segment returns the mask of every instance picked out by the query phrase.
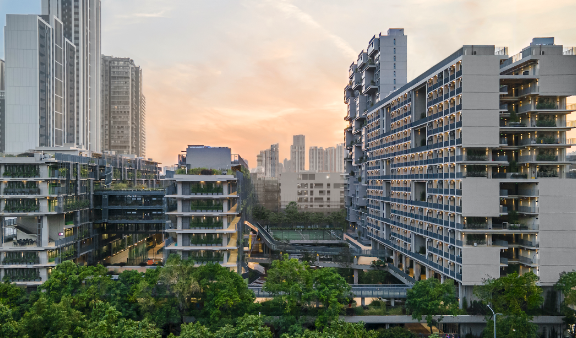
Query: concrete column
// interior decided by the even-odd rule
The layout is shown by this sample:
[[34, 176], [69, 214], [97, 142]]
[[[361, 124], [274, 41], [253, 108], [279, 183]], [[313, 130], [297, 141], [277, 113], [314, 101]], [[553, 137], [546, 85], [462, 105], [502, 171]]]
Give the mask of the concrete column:
[[464, 292], [462, 283], [458, 283], [459, 295], [459, 308], [461, 309], [463, 308], [463, 304]]
[[398, 255], [397, 251], [393, 251], [392, 257], [393, 259], [393, 265], [396, 267], [398, 267]]
[[354, 269], [354, 284], [358, 284], [358, 269]]
[[446, 277], [442, 274], [441, 275], [441, 280], [440, 278], [441, 283], [444, 283]]
[[353, 260], [353, 263], [357, 265], [358, 263], [358, 258], [356, 255]]
[[361, 297], [361, 306], [365, 306], [365, 297]]
[[391, 306], [394, 307], [395, 305], [395, 299], [392, 298], [391, 301]]
[[426, 277], [428, 280], [431, 276], [431, 274], [432, 270], [430, 268], [426, 267]]
[[420, 274], [421, 268], [420, 264], [419, 264], [415, 262], [414, 265], [414, 277], [416, 281], [419, 281], [420, 279]]
[[390, 328], [390, 324], [386, 324], [386, 329], [389, 329]]

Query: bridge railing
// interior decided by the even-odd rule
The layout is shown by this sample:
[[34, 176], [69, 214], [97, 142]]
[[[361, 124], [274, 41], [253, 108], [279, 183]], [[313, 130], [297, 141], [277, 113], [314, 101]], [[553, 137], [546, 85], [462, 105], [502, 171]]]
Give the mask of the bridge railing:
[[[411, 288], [411, 287], [404, 285], [397, 285], [377, 284], [375, 285], [351, 285], [351, 290], [352, 294], [356, 297], [393, 298], [397, 299], [400, 298], [407, 298], [407, 290]], [[270, 298], [275, 296], [270, 293], [264, 291], [262, 286], [249, 286], [248, 288], [254, 292], [257, 298]]]

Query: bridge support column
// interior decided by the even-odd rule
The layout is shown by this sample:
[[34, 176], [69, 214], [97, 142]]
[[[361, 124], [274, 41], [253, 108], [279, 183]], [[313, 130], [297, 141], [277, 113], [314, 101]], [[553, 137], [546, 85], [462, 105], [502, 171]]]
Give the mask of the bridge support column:
[[394, 307], [395, 305], [395, 299], [392, 298], [391, 301], [391, 306]]
[[393, 251], [392, 257], [393, 259], [393, 263], [394, 267], [398, 267], [398, 255], [397, 251]]
[[440, 276], [441, 276], [441, 280], [440, 278], [441, 283], [444, 283], [446, 278], [445, 277], [442, 273]]
[[361, 297], [361, 306], [365, 306], [365, 298], [363, 297]]
[[390, 328], [390, 324], [386, 324], [386, 329], [389, 329]]
[[354, 269], [353, 271], [354, 277], [354, 284], [358, 284], [358, 269]]
[[426, 279], [432, 278], [431, 277], [432, 270], [430, 268], [426, 267]]

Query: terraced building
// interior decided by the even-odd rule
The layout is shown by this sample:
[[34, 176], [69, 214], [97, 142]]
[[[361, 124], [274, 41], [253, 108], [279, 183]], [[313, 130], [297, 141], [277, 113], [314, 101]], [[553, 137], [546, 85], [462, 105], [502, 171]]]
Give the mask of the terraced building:
[[361, 53], [358, 62], [350, 67], [350, 81], [344, 91], [350, 124], [344, 131], [348, 151], [346, 199], [349, 223], [372, 243], [373, 249], [390, 249], [396, 270], [413, 281], [430, 277], [455, 279], [460, 291], [460, 299], [472, 297], [472, 286], [481, 283], [483, 278], [532, 271], [539, 276], [541, 285], [550, 286], [557, 281], [559, 273], [576, 269], [576, 248], [572, 245], [576, 227], [574, 204], [576, 181], [568, 170], [566, 133], [570, 130], [565, 117], [572, 111], [566, 106], [567, 97], [576, 95], [576, 57], [572, 51], [554, 43], [554, 38], [535, 38], [529, 46], [510, 58], [506, 48], [491, 46], [464, 46], [417, 77], [375, 102], [370, 79], [370, 58], [374, 52], [372, 39], [367, 53]]

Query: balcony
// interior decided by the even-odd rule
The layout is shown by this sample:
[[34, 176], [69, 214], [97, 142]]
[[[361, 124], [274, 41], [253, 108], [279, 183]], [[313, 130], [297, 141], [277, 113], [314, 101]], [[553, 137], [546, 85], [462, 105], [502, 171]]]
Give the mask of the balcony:
[[539, 212], [539, 208], [534, 206], [518, 206], [518, 212], [523, 213], [527, 213], [536, 214]]

